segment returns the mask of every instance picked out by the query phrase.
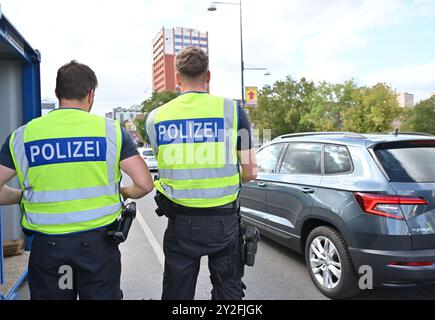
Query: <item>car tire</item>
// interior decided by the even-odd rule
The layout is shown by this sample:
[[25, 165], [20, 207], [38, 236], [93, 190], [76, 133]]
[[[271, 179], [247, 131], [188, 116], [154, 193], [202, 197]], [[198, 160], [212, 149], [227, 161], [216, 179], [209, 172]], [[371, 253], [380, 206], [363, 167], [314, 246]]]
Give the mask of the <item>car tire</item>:
[[[358, 278], [355, 270], [345, 241], [340, 233], [336, 230], [330, 227], [322, 226], [312, 230], [308, 236], [305, 246], [305, 255], [306, 265], [311, 278], [318, 289], [326, 296], [332, 299], [344, 299], [352, 297], [360, 292], [358, 285]], [[323, 255], [327, 249], [331, 254]], [[324, 251], [318, 249], [323, 247]], [[337, 275], [341, 276], [338, 279]]]

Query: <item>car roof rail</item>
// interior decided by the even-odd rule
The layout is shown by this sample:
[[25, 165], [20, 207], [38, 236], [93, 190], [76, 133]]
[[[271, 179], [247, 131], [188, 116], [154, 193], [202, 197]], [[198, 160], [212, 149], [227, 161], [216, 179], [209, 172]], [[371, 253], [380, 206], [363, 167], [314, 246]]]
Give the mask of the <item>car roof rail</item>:
[[349, 132], [338, 131], [334, 132], [303, 132], [299, 133], [287, 134], [279, 136], [272, 140], [286, 139], [287, 138], [302, 137], [306, 136], [327, 135], [343, 135], [344, 137], [360, 139], [366, 139], [367, 137], [361, 134], [353, 132]]
[[391, 135], [405, 135], [422, 136], [428, 136], [433, 137], [434, 135], [428, 133], [416, 132], [401, 132], [396, 131], [388, 133]]

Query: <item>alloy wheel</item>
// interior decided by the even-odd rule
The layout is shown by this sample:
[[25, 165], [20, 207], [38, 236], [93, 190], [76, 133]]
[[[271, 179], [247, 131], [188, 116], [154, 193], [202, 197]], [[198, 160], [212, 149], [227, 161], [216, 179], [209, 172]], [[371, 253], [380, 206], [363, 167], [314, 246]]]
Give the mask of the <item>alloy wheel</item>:
[[318, 283], [326, 289], [334, 289], [340, 282], [342, 271], [342, 266], [340, 257], [336, 248], [332, 241], [323, 236], [319, 236], [314, 238], [310, 245], [309, 254], [310, 263], [311, 269]]

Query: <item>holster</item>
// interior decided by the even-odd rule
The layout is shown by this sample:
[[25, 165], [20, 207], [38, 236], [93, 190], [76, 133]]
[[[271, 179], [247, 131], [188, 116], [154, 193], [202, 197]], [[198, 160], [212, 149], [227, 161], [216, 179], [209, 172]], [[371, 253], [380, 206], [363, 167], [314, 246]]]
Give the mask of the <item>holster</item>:
[[260, 239], [260, 232], [256, 227], [248, 225], [249, 226], [243, 226], [242, 231], [242, 238], [243, 236], [242, 246], [243, 260], [246, 265], [252, 267], [255, 263], [255, 258], [257, 251], [258, 246], [258, 242]]
[[157, 205], [157, 209], [155, 210], [156, 214], [160, 217], [165, 216], [169, 218], [173, 218], [174, 216], [174, 208], [172, 202], [165, 196], [161, 193], [162, 192], [157, 191], [155, 197], [154, 195], [154, 199]]
[[107, 235], [114, 243], [118, 244], [122, 243], [126, 241], [132, 224], [136, 216], [136, 203], [131, 201], [124, 209], [120, 217], [111, 227], [108, 231]]

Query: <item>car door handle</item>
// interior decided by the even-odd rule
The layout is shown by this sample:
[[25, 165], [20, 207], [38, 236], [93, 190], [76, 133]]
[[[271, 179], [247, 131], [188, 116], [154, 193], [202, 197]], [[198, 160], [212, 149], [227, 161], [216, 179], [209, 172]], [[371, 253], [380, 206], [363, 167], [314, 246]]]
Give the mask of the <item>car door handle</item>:
[[306, 194], [311, 194], [315, 192], [316, 191], [312, 188], [303, 188], [299, 189], [302, 190], [300, 191]]
[[258, 186], [262, 188], [266, 187], [268, 185], [264, 182], [258, 182]]

